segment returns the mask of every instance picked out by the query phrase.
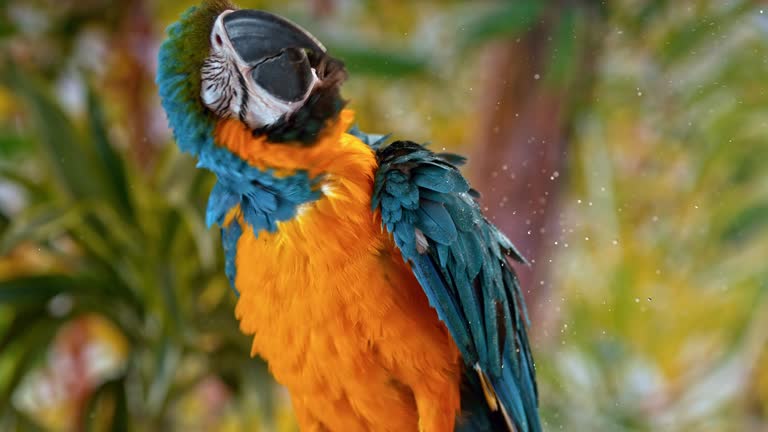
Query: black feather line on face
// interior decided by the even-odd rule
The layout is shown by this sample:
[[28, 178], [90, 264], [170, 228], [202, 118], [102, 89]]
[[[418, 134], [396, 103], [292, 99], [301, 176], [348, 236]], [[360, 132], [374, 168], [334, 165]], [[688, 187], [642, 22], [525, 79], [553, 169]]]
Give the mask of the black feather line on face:
[[239, 113], [239, 118], [241, 122], [246, 123], [246, 116], [248, 111], [248, 107], [249, 95], [247, 85], [245, 79], [242, 74], [238, 73], [238, 80], [241, 90], [241, 97]]
[[235, 66], [229, 63], [227, 59], [219, 55], [213, 55], [205, 60], [201, 69], [201, 73], [202, 81], [205, 86], [205, 91], [213, 91], [220, 96], [209, 107], [215, 114], [221, 117], [227, 116], [227, 114], [231, 108], [233, 100], [236, 96], [236, 90], [232, 85], [233, 77], [237, 74]]
[[301, 108], [287, 116], [282, 117], [272, 124], [253, 131], [254, 136], [266, 135], [269, 142], [280, 143], [297, 142], [304, 145], [312, 145], [328, 121], [336, 117], [346, 104], [340, 95], [340, 87], [347, 77], [347, 73], [342, 62], [324, 53], [316, 53], [312, 51], [307, 53], [310, 62], [320, 80], [320, 84], [314, 89]]

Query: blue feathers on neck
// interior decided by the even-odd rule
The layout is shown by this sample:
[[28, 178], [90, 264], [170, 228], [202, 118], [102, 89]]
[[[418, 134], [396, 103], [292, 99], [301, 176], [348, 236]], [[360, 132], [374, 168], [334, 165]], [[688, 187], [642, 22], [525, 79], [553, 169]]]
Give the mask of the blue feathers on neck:
[[197, 166], [206, 168], [216, 173], [218, 180], [210, 195], [206, 215], [206, 222], [209, 227], [215, 223], [223, 226], [227, 212], [238, 204], [244, 220], [252, 227], [255, 235], [262, 230], [273, 232], [277, 229], [277, 222], [293, 218], [299, 205], [316, 200], [320, 198], [319, 184], [320, 178], [310, 178], [304, 170], [287, 177], [277, 177], [272, 170], [260, 170], [235, 157], [235, 160], [220, 161], [202, 158]]
[[[239, 205], [245, 223], [251, 227], [255, 235], [264, 230], [272, 232], [277, 229], [277, 222], [288, 220], [295, 216], [299, 205], [320, 199], [319, 177], [311, 178], [306, 171], [298, 171], [288, 177], [277, 177], [272, 170], [260, 170], [214, 142], [215, 117], [204, 107], [200, 99], [200, 69], [208, 51], [207, 41], [212, 21], [220, 11], [200, 9], [192, 7], [179, 20], [168, 28], [168, 37], [161, 46], [159, 53], [157, 79], [161, 101], [176, 141], [180, 149], [197, 157], [199, 167], [212, 171], [217, 176], [217, 181], [209, 197], [205, 221], [209, 227], [215, 223], [223, 227], [222, 237], [227, 258], [226, 272], [234, 288], [236, 243], [244, 229], [238, 222], [224, 227], [224, 220], [229, 210]], [[190, 30], [203, 14], [205, 20], [210, 22], [206, 30]]]

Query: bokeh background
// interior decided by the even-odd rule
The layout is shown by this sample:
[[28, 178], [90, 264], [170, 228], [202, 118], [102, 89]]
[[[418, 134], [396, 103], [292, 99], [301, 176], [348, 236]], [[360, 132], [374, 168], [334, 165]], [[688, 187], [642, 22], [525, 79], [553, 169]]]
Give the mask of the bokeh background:
[[[240, 6], [262, 8], [288, 16], [317, 35], [349, 68], [351, 77], [344, 90], [363, 130], [417, 140], [472, 156], [465, 172], [482, 193], [487, 214], [518, 244], [533, 265], [519, 268], [528, 298], [545, 430], [594, 431], [768, 431], [768, 17], [768, 4], [743, 0], [565, 0], [467, 1], [241, 0]], [[153, 84], [157, 50], [165, 29], [192, 1], [130, 0], [0, 0], [0, 430], [295, 431], [287, 394], [272, 381], [263, 362], [249, 357], [249, 339], [239, 333], [233, 316], [234, 298], [225, 279], [217, 229], [206, 229], [201, 214], [214, 179], [174, 146]]]

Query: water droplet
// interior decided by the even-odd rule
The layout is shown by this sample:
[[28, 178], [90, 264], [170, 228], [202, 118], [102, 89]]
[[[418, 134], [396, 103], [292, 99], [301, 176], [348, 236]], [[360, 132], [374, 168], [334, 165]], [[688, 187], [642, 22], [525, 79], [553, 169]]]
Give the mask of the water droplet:
[[535, 81], [536, 80], [540, 79], [540, 75], [539, 74], [535, 74], [534, 77]]

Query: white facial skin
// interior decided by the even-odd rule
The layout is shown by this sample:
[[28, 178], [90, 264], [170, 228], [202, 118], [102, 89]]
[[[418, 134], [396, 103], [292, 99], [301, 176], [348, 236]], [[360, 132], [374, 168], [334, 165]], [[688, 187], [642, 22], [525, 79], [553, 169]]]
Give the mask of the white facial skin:
[[283, 101], [273, 96], [253, 81], [250, 72], [251, 68], [239, 57], [230, 41], [223, 24], [223, 17], [234, 11], [228, 10], [219, 15], [211, 33], [211, 52], [201, 70], [202, 79], [201, 98], [205, 105], [221, 118], [239, 118], [254, 130], [274, 123], [283, 116], [289, 116], [301, 107], [319, 82], [316, 71], [312, 69], [312, 83], [302, 99], [294, 102]]

